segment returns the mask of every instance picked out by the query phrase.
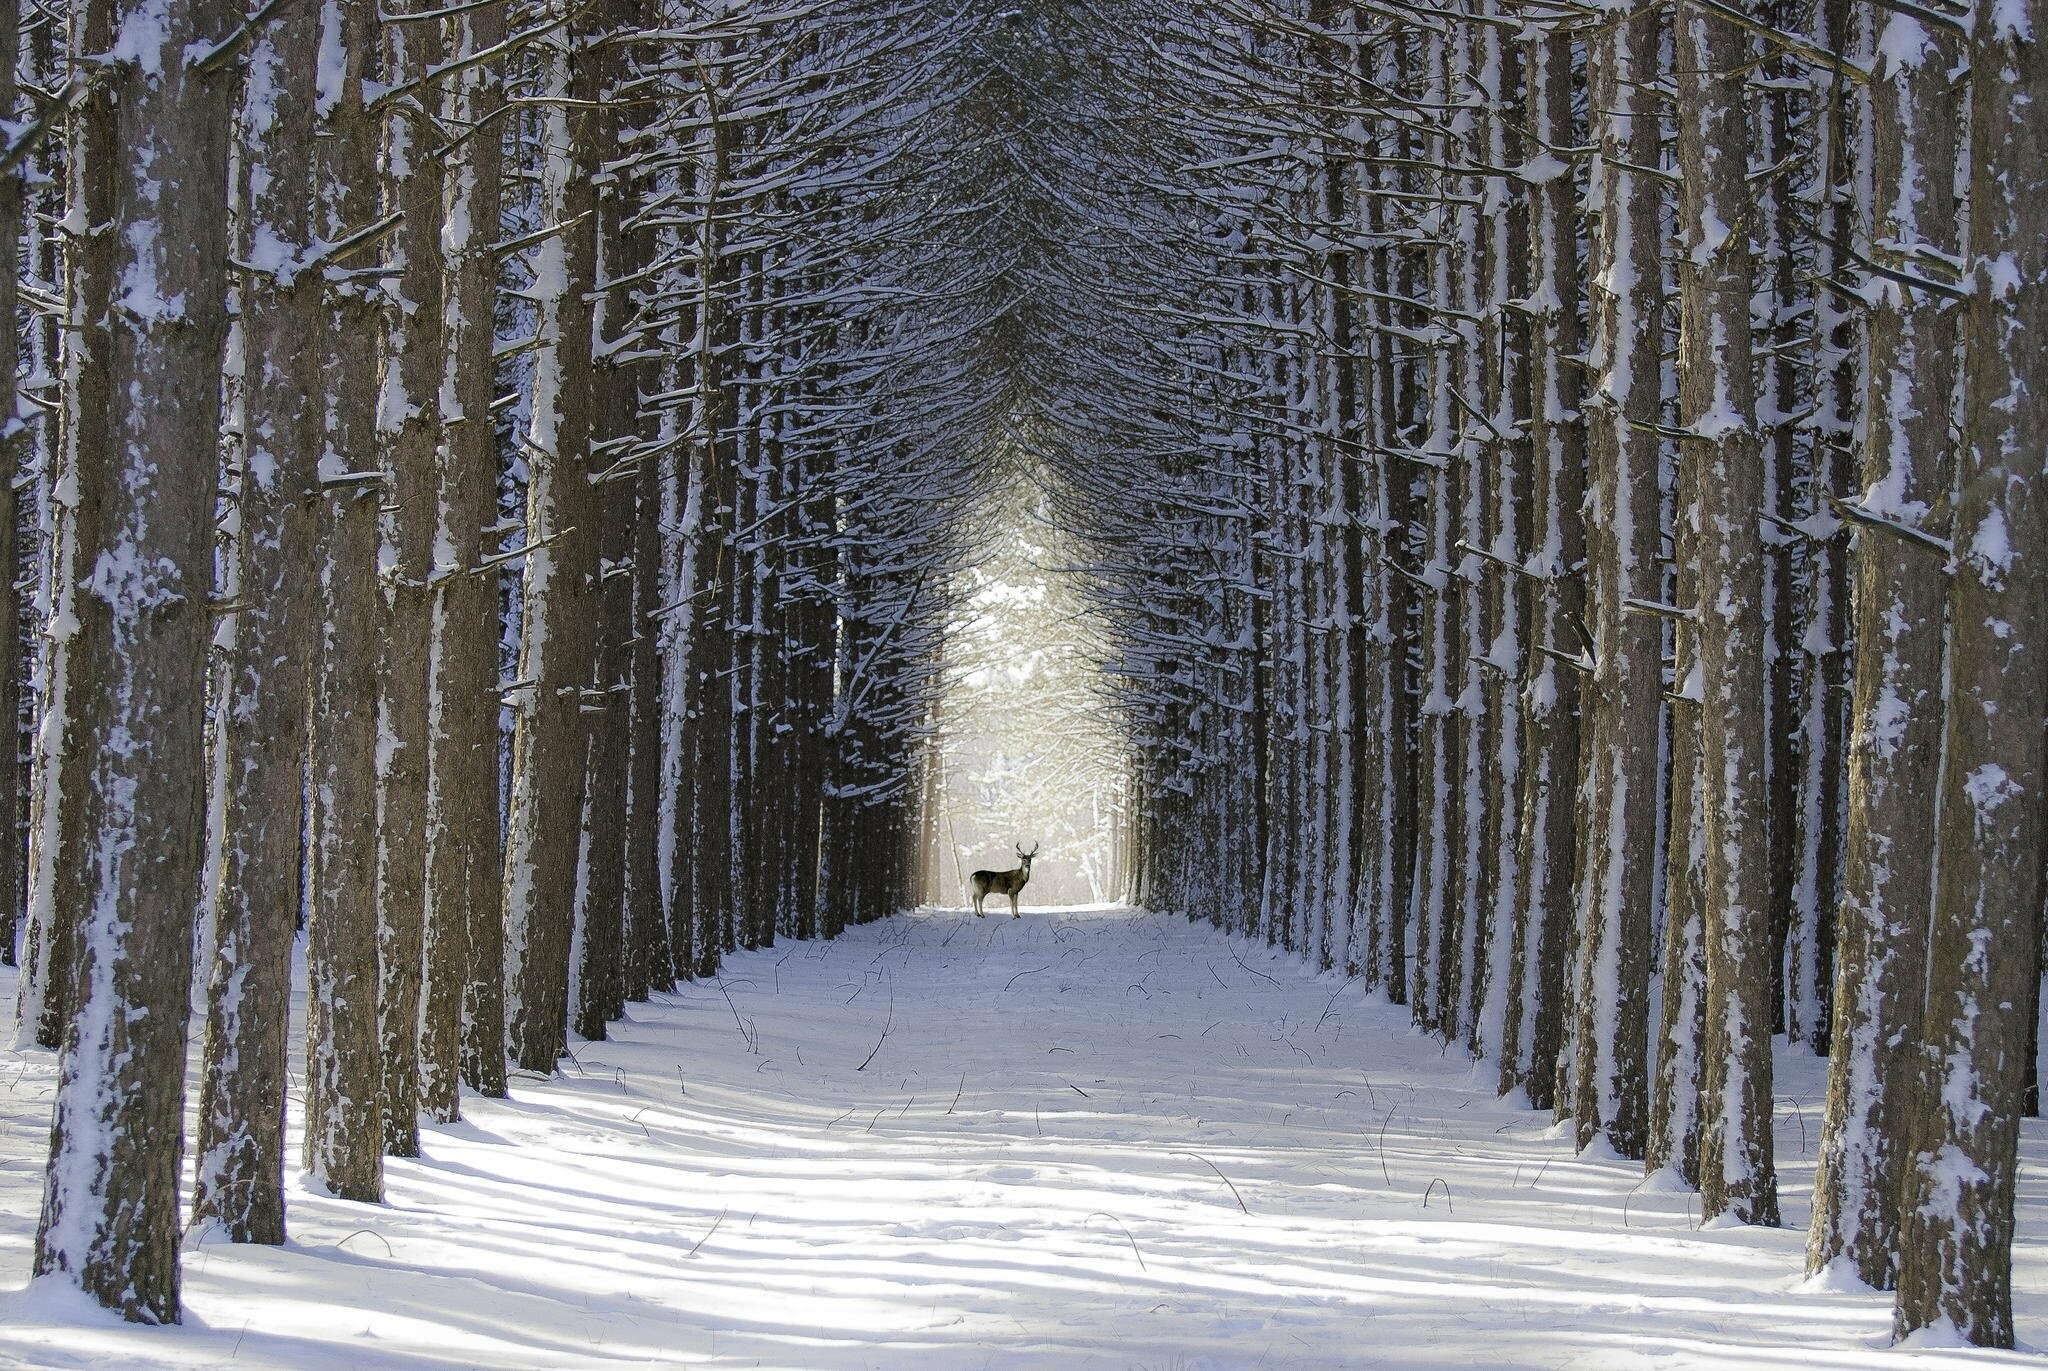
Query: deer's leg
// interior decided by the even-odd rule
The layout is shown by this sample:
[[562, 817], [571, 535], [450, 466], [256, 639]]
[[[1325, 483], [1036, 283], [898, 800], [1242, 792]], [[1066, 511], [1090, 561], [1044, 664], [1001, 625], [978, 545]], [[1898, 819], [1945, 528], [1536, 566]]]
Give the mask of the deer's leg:
[[1010, 897], [1014, 919], [1020, 917], [1019, 906], [1019, 898], [1018, 893], [1014, 891], [1010, 893]]

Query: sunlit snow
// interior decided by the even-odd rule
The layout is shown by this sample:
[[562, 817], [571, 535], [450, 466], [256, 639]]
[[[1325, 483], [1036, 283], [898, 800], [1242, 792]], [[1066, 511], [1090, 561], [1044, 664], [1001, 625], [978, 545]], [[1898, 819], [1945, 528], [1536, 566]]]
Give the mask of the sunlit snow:
[[[188, 1241], [184, 1328], [134, 1329], [47, 1285], [0, 1296], [0, 1366], [362, 1368], [811, 1367], [905, 1371], [1415, 1367], [1756, 1368], [1774, 1371], [2035, 1364], [2029, 1356], [1922, 1346], [1885, 1352], [1892, 1301], [1836, 1278], [1801, 1280], [1806, 1199], [1819, 1123], [1820, 1064], [1802, 1054], [1782, 1058], [1777, 1138], [1789, 1228], [1694, 1230], [1694, 1196], [1624, 1159], [1574, 1156], [1546, 1117], [1492, 1098], [1492, 1075], [1411, 1030], [1405, 1013], [1279, 953], [1161, 913], [1029, 910], [1019, 923], [937, 910], [729, 959], [723, 975], [634, 1010], [614, 1042], [580, 1043], [558, 1080], [516, 1079], [511, 1103], [465, 1098], [466, 1123], [425, 1130], [425, 1159], [389, 1162], [389, 1205], [357, 1206], [292, 1190], [292, 1244], [281, 1251]], [[0, 1261], [18, 1282], [27, 1269], [47, 1143], [52, 1058], [34, 1051], [11, 1059], [0, 1129]], [[2048, 1256], [2040, 1240], [2048, 1126], [2026, 1121], [2016, 1275], [2021, 1340], [2048, 1342]]]

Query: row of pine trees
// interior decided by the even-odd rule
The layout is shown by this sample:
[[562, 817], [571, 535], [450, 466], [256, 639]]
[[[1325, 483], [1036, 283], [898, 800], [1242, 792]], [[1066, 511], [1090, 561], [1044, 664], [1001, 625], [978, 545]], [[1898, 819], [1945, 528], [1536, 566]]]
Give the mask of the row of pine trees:
[[1145, 518], [1084, 498], [1073, 515], [1096, 539], [1101, 605], [1120, 622], [1140, 751], [1142, 898], [1285, 944], [1410, 1004], [1416, 1024], [1498, 1065], [1500, 1088], [1572, 1120], [1577, 1137], [1698, 1185], [1701, 1217], [1780, 1222], [1773, 1149], [1772, 1034], [1830, 1060], [1809, 1261], [1897, 1292], [1897, 1331], [1949, 1325], [1973, 1342], [2008, 1346], [2016, 1140], [2032, 1087], [2048, 828], [2048, 346], [2048, 17], [2038, 3], [1464, 0], [1449, 7], [1231, 3], [1159, 10], [1171, 36], [1134, 35], [1094, 73], [1147, 146], [1181, 142], [1168, 166], [1122, 165], [1104, 190], [1179, 269], [1129, 287], [1111, 307], [1173, 321], [1143, 341], [1183, 378], [1145, 443], [1095, 484], [1145, 492]]
[[916, 814], [944, 586], [993, 477], [975, 466], [931, 477], [946, 350], [898, 286], [919, 163], [896, 93], [847, 74], [914, 70], [928, 28], [907, 6], [812, 4], [760, 15], [742, 3], [420, 3], [85, 0], [48, 10], [8, 2], [0, 47], [14, 129], [4, 176], [9, 400], [0, 518], [26, 576], [1, 642], [22, 646], [0, 677], [28, 721], [24, 792], [6, 785], [0, 887], [26, 890], [4, 943], [21, 961], [21, 1036], [62, 1054], [36, 1266], [141, 1322], [178, 1319], [180, 1233], [194, 1225], [246, 1243], [285, 1240], [288, 1097], [309, 1182], [341, 1198], [379, 1200], [384, 1156], [417, 1155], [421, 1123], [456, 1119], [464, 1088], [499, 1097], [651, 993], [715, 971], [725, 950], [836, 932], [908, 904], [922, 857]]
[[1122, 866], [1137, 898], [1284, 944], [1387, 993], [1597, 1145], [1697, 1183], [1703, 1217], [1774, 1223], [1772, 1034], [1830, 1055], [1811, 1260], [1898, 1290], [1898, 1324], [2009, 1344], [2014, 1152], [2031, 1067], [2043, 897], [2044, 606], [2048, 148], [2041, 1], [1829, 0], [1459, 0], [1452, 7], [1269, 3], [627, 0], [231, 6], [222, 0], [73, 0], [69, 31], [9, 6], [24, 120], [6, 155], [23, 349], [7, 458], [33, 600], [28, 643], [25, 837], [24, 1030], [63, 1053], [39, 1263], [138, 1319], [175, 1319], [187, 1004], [203, 1006], [195, 1215], [245, 1240], [281, 1237], [286, 1027], [298, 927], [307, 983], [304, 1167], [334, 1194], [375, 1198], [382, 1157], [517, 1071], [543, 1072], [632, 1000], [779, 936], [824, 936], [907, 904], [935, 846], [930, 737], [960, 573], [1014, 520], [1057, 524], [1109, 646], [1118, 720], [1133, 744]]

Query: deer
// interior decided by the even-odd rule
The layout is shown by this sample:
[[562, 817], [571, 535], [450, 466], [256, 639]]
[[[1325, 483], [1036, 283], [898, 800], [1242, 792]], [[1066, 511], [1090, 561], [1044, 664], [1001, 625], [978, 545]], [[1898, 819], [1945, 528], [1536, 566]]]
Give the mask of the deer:
[[1011, 903], [1013, 918], [1020, 917], [1018, 906], [1018, 895], [1030, 879], [1032, 862], [1038, 851], [1038, 843], [1027, 853], [1019, 843], [1015, 848], [1022, 864], [1018, 869], [1001, 871], [977, 870], [971, 875], [975, 915], [984, 918], [984, 902], [989, 893], [1007, 895]]

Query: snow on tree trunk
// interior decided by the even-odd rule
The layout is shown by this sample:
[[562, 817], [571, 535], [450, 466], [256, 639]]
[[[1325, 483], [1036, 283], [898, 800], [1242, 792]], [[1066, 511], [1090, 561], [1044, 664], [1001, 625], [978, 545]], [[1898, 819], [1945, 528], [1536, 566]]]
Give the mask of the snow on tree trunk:
[[[1843, 538], [1827, 500], [1848, 493], [1855, 465], [1859, 313], [1826, 288], [1813, 291], [1811, 302], [1799, 298], [1798, 263], [1790, 245], [1800, 228], [1793, 198], [1774, 190], [1773, 222], [1782, 245], [1768, 265], [1776, 298], [1775, 325], [1767, 340], [1777, 357], [1762, 374], [1771, 387], [1759, 396], [1759, 415], [1779, 415], [1778, 433], [1790, 431], [1782, 416], [1803, 406], [1793, 384], [1796, 339], [1808, 334], [1809, 416], [1800, 427], [1805, 457], [1799, 513], [1807, 531], [1800, 640], [1780, 647], [1796, 655], [1798, 718], [1771, 725], [1797, 739], [1790, 894], [1784, 956], [1783, 1025], [1788, 1037], [1825, 1056], [1828, 1049], [1831, 978], [1841, 897], [1850, 635]], [[1824, 72], [1815, 74], [1811, 180], [1801, 196], [1814, 204], [1813, 273], [1824, 280], [1848, 275], [1854, 218], [1849, 173], [1851, 124], [1847, 78]], [[1844, 51], [1849, 47], [1848, 0], [1819, 0], [1813, 7], [1813, 39], [1826, 49]], [[1774, 525], [1766, 540], [1791, 541]], [[1784, 155], [1773, 145], [1762, 150], [1772, 162]]]
[[87, 1], [72, 9], [71, 52], [121, 54], [71, 111], [68, 293], [77, 327], [66, 339], [61, 497], [70, 510], [70, 535], [55, 568], [58, 598], [49, 632], [63, 644], [66, 680], [52, 704], [54, 728], [79, 746], [60, 776], [50, 775], [55, 845], [46, 849], [45, 896], [73, 927], [68, 956], [48, 969], [71, 982], [34, 1272], [66, 1281], [133, 1322], [179, 1321], [179, 1199], [192, 950], [203, 846], [202, 776], [225, 301], [229, 71], [190, 60], [223, 37], [234, 15], [215, 0]]
[[[487, 1096], [503, 1096], [506, 1088], [500, 828], [499, 719], [499, 594], [485, 531], [497, 523], [500, 456], [491, 408], [497, 392], [492, 309], [498, 275], [494, 243], [500, 221], [501, 142], [495, 135], [463, 139], [446, 176], [442, 234], [445, 368], [440, 399], [446, 434], [439, 475], [430, 624], [421, 1068], [421, 1106], [436, 1121], [452, 1121], [460, 1107], [456, 1079]], [[481, 62], [450, 79], [443, 95], [446, 122], [458, 129], [496, 109], [502, 97], [502, 73], [495, 62]], [[494, 49], [506, 32], [503, 4], [487, 4], [449, 21], [451, 53], [467, 58]]]
[[311, 803], [306, 957], [308, 984], [304, 1165], [312, 1184], [342, 1198], [375, 1203], [382, 1199], [381, 1069], [378, 1034], [377, 877], [376, 805], [380, 746], [377, 712], [385, 619], [379, 576], [379, 509], [387, 479], [379, 464], [375, 338], [378, 326], [373, 247], [357, 238], [377, 222], [378, 123], [364, 100], [377, 75], [376, 13], [371, 0], [325, 0], [321, 8], [315, 104], [315, 234], [328, 299], [319, 374], [324, 378], [318, 472], [323, 492], [316, 515], [320, 641], [311, 693], [309, 764]]
[[1589, 369], [1595, 384], [1586, 398], [1588, 469], [1585, 513], [1589, 674], [1583, 684], [1585, 775], [1579, 818], [1581, 848], [1572, 1109], [1580, 1148], [1602, 1133], [1622, 1156], [1642, 1155], [1647, 1111], [1647, 1030], [1654, 845], [1643, 840], [1642, 816], [1651, 812], [1659, 782], [1661, 636], [1654, 620], [1627, 611], [1630, 599], [1656, 600], [1662, 580], [1657, 566], [1661, 316], [1659, 196], [1654, 181], [1630, 167], [1655, 167], [1661, 156], [1657, 101], [1648, 88], [1657, 78], [1663, 29], [1645, 5], [1594, 39], [1588, 57], [1589, 96], [1599, 153], [1589, 209], [1599, 220], [1591, 239]]
[[236, 259], [246, 264], [239, 285], [239, 322], [245, 359], [239, 392], [245, 470], [235, 514], [239, 581], [235, 612], [221, 624], [228, 670], [222, 724], [221, 846], [214, 893], [214, 953], [208, 975], [193, 1219], [218, 1226], [231, 1241], [276, 1244], [285, 1241], [284, 1148], [290, 984], [301, 894], [308, 671], [319, 638], [313, 614], [313, 512], [319, 493], [320, 407], [306, 400], [321, 389], [321, 335], [327, 316], [318, 269], [301, 269], [312, 246], [312, 92], [290, 77], [318, 60], [318, 11], [307, 5], [282, 12], [250, 42], [236, 133], [240, 140]]
[[[20, 595], [15, 587], [22, 561], [18, 538], [20, 497], [31, 432], [17, 391], [17, 369], [21, 363], [23, 334], [19, 310], [19, 280], [12, 266], [18, 261], [27, 196], [22, 178], [11, 171], [0, 178], [0, 258], [9, 268], [0, 272], [0, 568], [10, 583], [0, 590], [0, 736], [14, 741], [0, 745], [0, 963], [15, 965], [24, 864], [22, 791], [19, 783], [20, 755], [19, 721], [25, 668]], [[21, 49], [19, 4], [0, 7], [0, 110], [14, 110]]]
[[[1453, 719], [1459, 656], [1451, 559], [1456, 505], [1450, 464], [1457, 425], [1450, 395], [1461, 382], [1456, 334], [1441, 329], [1431, 337], [1427, 488], [1422, 516], [1422, 617], [1418, 787], [1419, 824], [1414, 882], [1414, 952], [1410, 1009], [1418, 1026], [1441, 1034], [1447, 1031], [1442, 1015], [1448, 962], [1458, 934], [1451, 894], [1456, 853], [1456, 741]], [[1441, 250], [1428, 255], [1428, 299], [1454, 308], [1455, 273], [1466, 265], [1460, 253]], [[1424, 41], [1423, 73], [1424, 99], [1435, 106], [1447, 101], [1446, 39], [1434, 34]], [[1451, 159], [1447, 137], [1434, 137], [1428, 153], [1439, 166]]]
[[[607, 1021], [623, 1013], [622, 979], [625, 924], [625, 822], [631, 758], [629, 736], [632, 703], [626, 684], [632, 632], [635, 474], [639, 458], [637, 429], [638, 367], [622, 359], [613, 336], [630, 317], [630, 300], [617, 284], [642, 266], [627, 259], [634, 240], [626, 228], [632, 182], [616, 155], [624, 141], [622, 122], [610, 101], [626, 76], [624, 45], [614, 43], [580, 54], [573, 77], [573, 98], [590, 105], [576, 125], [578, 174], [597, 181], [592, 236], [592, 441], [589, 465], [593, 514], [599, 524], [598, 567], [592, 589], [594, 689], [585, 706], [589, 734], [586, 870], [579, 878], [578, 951], [571, 1024], [580, 1035], [593, 1040], [605, 1038]], [[632, 7], [615, 1], [598, 6], [590, 18], [595, 32], [623, 32]]]
[[1676, 466], [1672, 522], [1673, 595], [1683, 615], [1673, 621], [1673, 683], [1669, 713], [1670, 787], [1664, 865], [1664, 927], [1661, 954], [1661, 990], [1645, 1164], [1647, 1170], [1673, 1169], [1690, 1185], [1698, 1186], [1701, 1056], [1705, 1017], [1705, 950], [1702, 911], [1705, 852], [1704, 807], [1705, 762], [1701, 745], [1701, 669], [1698, 637], [1699, 463], [1691, 452], [1681, 452]]
[[1745, 1222], [1774, 1225], [1779, 1217], [1771, 1138], [1771, 1016], [1774, 969], [1768, 870], [1760, 511], [1764, 493], [1751, 367], [1750, 309], [1753, 285], [1747, 221], [1749, 132], [1743, 75], [1750, 55], [1747, 35], [1729, 20], [1682, 3], [1676, 22], [1675, 64], [1679, 102], [1680, 290], [1679, 412], [1685, 461], [1694, 464], [1700, 736], [1704, 767], [1700, 827], [1705, 849], [1700, 895], [1707, 964], [1700, 1167], [1702, 1218], [1731, 1213]]
[[[1807, 1267], [1816, 1273], [1841, 1258], [1871, 1287], [1894, 1287], [1904, 1149], [1899, 1134], [1915, 1107], [1917, 1025], [1926, 970], [1926, 920], [1935, 869], [1935, 799], [1943, 710], [1944, 583], [1940, 550], [1892, 528], [1852, 524], [1851, 569], [1856, 623], [1844, 867], [1826, 1104], [1818, 1154]], [[1872, 292], [1866, 322], [1868, 356], [1858, 510], [1937, 537], [1947, 532], [1952, 472], [1950, 428], [1957, 359], [1957, 309], [1943, 294], [1885, 281]], [[1887, 22], [1883, 58], [1874, 68], [1869, 100], [1869, 153], [1857, 178], [1868, 209], [1867, 236], [1955, 257], [1959, 226], [1953, 174], [1960, 134], [1954, 76], [1962, 45], [1955, 37], [1902, 16]]]
[[[380, 576], [387, 626], [379, 702], [378, 870], [379, 1000], [384, 1147], [392, 1156], [417, 1156], [427, 848], [429, 725], [434, 605], [430, 589], [438, 521], [440, 448], [445, 439], [439, 402], [445, 369], [441, 240], [443, 179], [431, 99], [405, 98], [382, 111], [381, 211], [404, 216], [387, 241], [377, 414], [378, 448], [387, 483], [381, 510]], [[380, 21], [385, 83], [399, 88], [424, 77], [442, 58], [440, 26], [388, 11]]]
[[2048, 43], [2048, 2], [2005, 0], [1979, 9], [1971, 38], [1970, 305], [1964, 325], [1970, 372], [1964, 389], [1951, 566], [1946, 713], [1937, 795], [1939, 867], [1934, 879], [1922, 1040], [1922, 1098], [1904, 1129], [1909, 1154], [1902, 1198], [1896, 1326], [1900, 1334], [1946, 1324], [1974, 1345], [2012, 1346], [2011, 1257], [2019, 1120], [2032, 1039], [2031, 1008], [2040, 966], [2043, 848], [2048, 841], [2048, 662], [2048, 456], [2048, 237], [2041, 218], [2048, 201]]
[[[1484, 809], [1476, 916], [1480, 931], [1473, 961], [1467, 1045], [1478, 1056], [1502, 1057], [1508, 998], [1521, 994], [1511, 971], [1522, 894], [1517, 839], [1524, 766], [1520, 687], [1526, 675], [1523, 561], [1530, 475], [1529, 328], [1513, 305], [1530, 295], [1528, 202], [1510, 178], [1496, 174], [1481, 182], [1484, 269], [1478, 410], [1474, 417], [1480, 454], [1479, 527], [1480, 630], [1474, 664], [1484, 727], [1479, 764]], [[1492, 21], [1500, 18], [1495, 0], [1481, 0], [1475, 89], [1487, 105], [1479, 126], [1479, 162], [1503, 169], [1519, 164], [1526, 151], [1520, 120], [1521, 53]]]
[[1498, 1082], [1503, 1093], [1520, 1086], [1534, 1109], [1555, 1105], [1555, 1066], [1564, 1043], [1563, 983], [1572, 927], [1577, 832], [1575, 796], [1579, 774], [1581, 673], [1577, 635], [1583, 624], [1585, 535], [1582, 521], [1586, 447], [1578, 355], [1581, 343], [1578, 179], [1552, 150], [1577, 145], [1572, 100], [1576, 73], [1570, 37], [1538, 29], [1527, 37], [1523, 55], [1528, 143], [1521, 169], [1531, 203], [1528, 358], [1530, 469], [1528, 553], [1522, 566], [1533, 579], [1528, 663], [1521, 701], [1525, 774], [1521, 790], [1516, 855], [1520, 875], [1509, 1000]]
[[[536, 313], [530, 422], [522, 447], [529, 465], [525, 571], [504, 874], [507, 1033], [510, 1054], [522, 1069], [550, 1074], [566, 1044], [572, 933], [584, 852], [589, 718], [584, 712], [593, 677], [600, 510], [591, 481], [591, 384], [596, 192], [577, 131], [593, 112], [570, 104], [592, 34], [583, 23], [556, 28], [539, 46], [541, 109], [538, 212], [545, 235], [533, 251], [531, 296]], [[561, 4], [548, 5], [549, 19], [566, 18]]]

